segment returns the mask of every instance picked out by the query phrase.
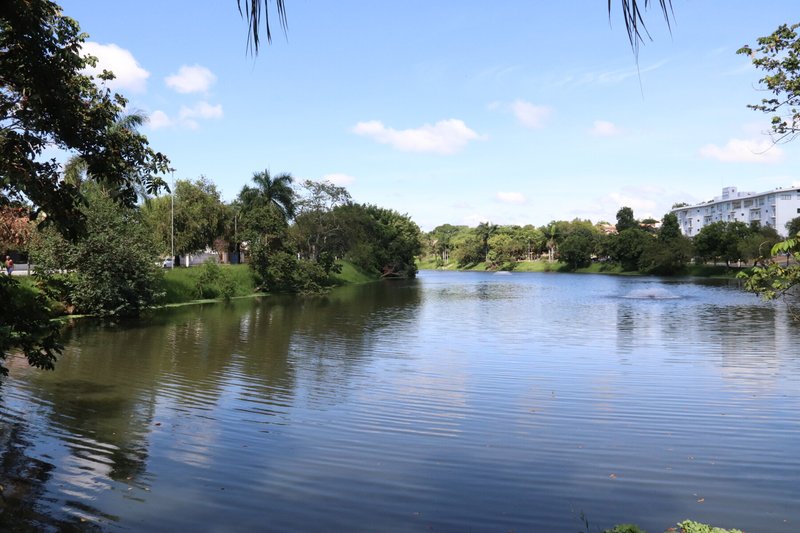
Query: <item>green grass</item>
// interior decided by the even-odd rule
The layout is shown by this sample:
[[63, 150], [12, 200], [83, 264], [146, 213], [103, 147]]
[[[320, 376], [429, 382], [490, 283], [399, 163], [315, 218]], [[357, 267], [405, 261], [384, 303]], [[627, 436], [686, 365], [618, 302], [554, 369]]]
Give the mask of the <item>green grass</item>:
[[342, 271], [339, 273], [332, 273], [331, 278], [336, 285], [343, 285], [368, 283], [376, 280], [376, 278], [365, 273], [348, 261], [337, 261], [342, 267]]
[[638, 272], [624, 272], [620, 265], [608, 263], [593, 263], [588, 267], [577, 269], [576, 272], [583, 273], [591, 273], [614, 274], [638, 274]]
[[564, 265], [563, 263], [557, 262], [552, 263], [545, 261], [520, 261], [516, 263], [513, 272], [558, 272]]
[[[169, 304], [184, 303], [198, 299], [196, 286], [202, 271], [202, 267], [196, 267], [167, 269], [164, 274], [162, 289], [165, 293], [163, 304]], [[223, 276], [227, 276], [233, 281], [235, 288], [233, 297], [245, 296], [253, 294], [255, 290], [254, 278], [247, 264], [233, 265], [221, 264], [220, 268]]]

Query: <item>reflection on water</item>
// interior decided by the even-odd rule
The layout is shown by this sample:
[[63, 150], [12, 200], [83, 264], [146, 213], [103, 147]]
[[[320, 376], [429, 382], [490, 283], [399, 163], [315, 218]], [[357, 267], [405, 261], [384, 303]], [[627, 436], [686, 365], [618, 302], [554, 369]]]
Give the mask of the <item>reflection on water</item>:
[[43, 373], [12, 360], [12, 376], [0, 390], [1, 529], [125, 529], [163, 531], [178, 529], [368, 531], [417, 529], [555, 531], [580, 529], [580, 511], [600, 527], [631, 520], [654, 532], [687, 517], [755, 531], [795, 532], [799, 522], [800, 367], [798, 330], [783, 306], [765, 304], [726, 283], [590, 276], [424, 272], [420, 280], [352, 287], [316, 298], [267, 298], [162, 311], [142, 322], [108, 327], [84, 322], [67, 331], [67, 349], [53, 373]]

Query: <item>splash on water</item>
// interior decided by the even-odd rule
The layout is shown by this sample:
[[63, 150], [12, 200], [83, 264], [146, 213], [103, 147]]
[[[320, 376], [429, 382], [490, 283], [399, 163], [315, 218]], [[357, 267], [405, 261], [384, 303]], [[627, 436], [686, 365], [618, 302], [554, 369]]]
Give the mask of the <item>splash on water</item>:
[[652, 288], [640, 289], [634, 290], [623, 296], [623, 298], [632, 299], [653, 299], [657, 300], [670, 299], [677, 299], [681, 297], [663, 288], [657, 287]]

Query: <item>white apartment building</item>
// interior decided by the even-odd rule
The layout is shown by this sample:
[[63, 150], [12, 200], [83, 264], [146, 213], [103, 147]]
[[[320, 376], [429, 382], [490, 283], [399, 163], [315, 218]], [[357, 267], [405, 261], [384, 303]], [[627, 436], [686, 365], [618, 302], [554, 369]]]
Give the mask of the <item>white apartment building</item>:
[[676, 215], [683, 234], [690, 237], [697, 235], [703, 226], [717, 221], [750, 223], [757, 220], [761, 225], [775, 228], [780, 235], [786, 235], [786, 223], [800, 215], [800, 188], [780, 188], [761, 193], [747, 192], [739, 192], [736, 187], [724, 187], [721, 195], [705, 203], [672, 209]]

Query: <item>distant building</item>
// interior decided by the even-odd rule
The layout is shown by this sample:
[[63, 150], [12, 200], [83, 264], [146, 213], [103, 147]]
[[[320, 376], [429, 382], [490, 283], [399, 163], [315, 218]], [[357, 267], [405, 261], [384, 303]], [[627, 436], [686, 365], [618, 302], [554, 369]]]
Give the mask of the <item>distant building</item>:
[[601, 232], [606, 235], [615, 234], [617, 233], [616, 226], [612, 224], [606, 223], [602, 223], [604, 224], [597, 224], [596, 226], [599, 230]]
[[800, 215], [800, 188], [780, 188], [761, 193], [747, 192], [739, 192], [736, 187], [724, 187], [721, 195], [705, 203], [671, 209], [676, 215], [683, 234], [690, 237], [697, 235], [703, 226], [719, 221], [730, 222], [738, 221], [748, 224], [755, 221], [762, 226], [773, 227], [780, 235], [785, 235], [787, 222]]

